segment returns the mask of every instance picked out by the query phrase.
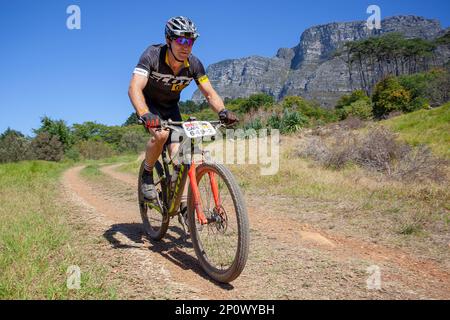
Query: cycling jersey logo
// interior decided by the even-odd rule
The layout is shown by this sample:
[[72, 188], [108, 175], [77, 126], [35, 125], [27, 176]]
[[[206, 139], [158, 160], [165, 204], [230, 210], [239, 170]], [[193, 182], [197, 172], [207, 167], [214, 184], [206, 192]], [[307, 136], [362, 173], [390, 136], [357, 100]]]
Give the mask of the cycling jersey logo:
[[188, 83], [186, 84], [173, 84], [171, 90], [172, 91], [180, 91], [182, 90], [190, 84]]
[[183, 76], [178, 76], [178, 77], [168, 74], [163, 74], [153, 71], [149, 74], [149, 78], [157, 82], [161, 82], [165, 85], [167, 86], [171, 86], [171, 91], [180, 91], [189, 85], [193, 78], [191, 78]]

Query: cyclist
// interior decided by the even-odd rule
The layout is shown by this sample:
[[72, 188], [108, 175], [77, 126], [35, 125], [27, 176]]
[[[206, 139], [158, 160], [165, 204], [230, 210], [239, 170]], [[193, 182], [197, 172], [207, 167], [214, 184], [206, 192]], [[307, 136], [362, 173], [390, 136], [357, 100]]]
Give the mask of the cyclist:
[[[224, 103], [212, 86], [199, 59], [191, 54], [193, 44], [199, 36], [196, 26], [190, 19], [179, 15], [168, 20], [165, 27], [165, 36], [166, 44], [151, 45], [143, 53], [134, 71], [129, 87], [129, 96], [138, 116], [152, 136], [147, 145], [141, 189], [142, 193], [147, 200], [156, 200], [157, 194], [153, 180], [153, 167], [162, 152], [164, 145], [168, 145], [169, 152], [172, 158], [177, 152], [179, 147], [179, 141], [172, 141], [168, 131], [155, 130], [160, 124], [160, 120], [182, 121], [178, 103], [180, 99], [180, 92], [194, 80], [210, 106], [218, 115], [220, 120], [229, 125], [238, 121], [235, 114], [225, 109]], [[181, 207], [186, 209], [187, 193], [187, 187], [183, 195]]]

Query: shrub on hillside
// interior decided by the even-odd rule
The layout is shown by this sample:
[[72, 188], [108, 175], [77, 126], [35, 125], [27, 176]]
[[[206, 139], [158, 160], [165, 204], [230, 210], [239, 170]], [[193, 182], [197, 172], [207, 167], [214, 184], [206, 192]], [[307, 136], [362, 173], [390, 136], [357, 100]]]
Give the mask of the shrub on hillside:
[[398, 79], [390, 76], [379, 82], [376, 86], [372, 97], [374, 117], [381, 118], [386, 116], [393, 111], [408, 111], [412, 100], [411, 93], [401, 85]]
[[351, 93], [340, 97], [336, 104], [335, 109], [342, 109], [346, 106], [348, 106], [357, 101], [361, 100], [365, 101], [370, 102], [370, 99], [363, 90], [356, 90]]
[[444, 182], [448, 179], [446, 170], [445, 169], [449, 164], [447, 160], [435, 157], [428, 146], [424, 145], [420, 145], [420, 146], [412, 150], [403, 156], [402, 160], [397, 162], [392, 173], [394, 177], [400, 180], [411, 181], [417, 181], [419, 182], [429, 180], [439, 182]]
[[243, 115], [242, 121], [244, 130], [250, 129], [259, 130], [265, 127], [269, 118], [271, 117], [272, 113], [272, 112], [262, 109], [257, 109]]
[[272, 96], [262, 93], [259, 94], [251, 95], [251, 96], [244, 100], [240, 106], [241, 111], [245, 113], [262, 107], [266, 109], [274, 105], [274, 99]]
[[281, 118], [280, 131], [283, 135], [284, 134], [294, 133], [298, 131], [303, 127], [308, 124], [308, 118], [301, 113], [297, 111], [284, 110], [284, 111]]
[[349, 117], [353, 117], [358, 118], [362, 120], [367, 120], [371, 118], [373, 114], [372, 105], [370, 98], [366, 95], [364, 91], [360, 90], [356, 90], [350, 94], [342, 96], [338, 101], [335, 107], [336, 112], [338, 119], [343, 120], [347, 119]]
[[337, 120], [334, 112], [323, 108], [318, 104], [314, 102], [310, 101], [298, 96], [287, 96], [282, 101], [281, 105], [283, 109], [287, 109], [294, 110], [299, 112], [308, 118], [318, 120], [323, 123], [331, 122]]
[[424, 146], [414, 149], [407, 144], [398, 141], [396, 135], [384, 127], [376, 127], [363, 134], [346, 130], [336, 130], [332, 136], [328, 138], [324, 138], [319, 136], [311, 136], [303, 149], [297, 152], [298, 156], [310, 158], [329, 168], [340, 169], [351, 163], [356, 164], [366, 169], [381, 172], [392, 178], [404, 181], [424, 181], [429, 180], [440, 182], [447, 180], [446, 171], [447, 162], [432, 155], [430, 149]]
[[362, 99], [351, 103], [351, 104], [344, 107], [341, 112], [341, 119], [346, 119], [350, 117], [358, 118], [362, 120], [368, 120], [372, 118], [373, 114], [373, 112], [372, 107], [370, 101], [364, 100], [366, 99]]
[[353, 157], [355, 162], [361, 166], [370, 169], [382, 172], [386, 172], [389, 176], [392, 172], [392, 167], [395, 161], [399, 161], [407, 155], [411, 151], [411, 147], [405, 143], [396, 140], [396, 135], [388, 129], [382, 126], [371, 129], [367, 134], [366, 134], [359, 138], [356, 144], [356, 151]]
[[267, 126], [273, 129], [279, 129], [281, 134], [287, 134], [294, 133], [298, 131], [303, 127], [308, 124], [308, 118], [299, 112], [294, 110], [285, 109], [282, 113], [274, 113], [268, 118], [267, 122]]
[[398, 78], [401, 85], [411, 92], [412, 100], [412, 107], [409, 111], [414, 111], [427, 106], [438, 106], [446, 102], [450, 99], [450, 73], [444, 69], [433, 69], [432, 71], [401, 76]]

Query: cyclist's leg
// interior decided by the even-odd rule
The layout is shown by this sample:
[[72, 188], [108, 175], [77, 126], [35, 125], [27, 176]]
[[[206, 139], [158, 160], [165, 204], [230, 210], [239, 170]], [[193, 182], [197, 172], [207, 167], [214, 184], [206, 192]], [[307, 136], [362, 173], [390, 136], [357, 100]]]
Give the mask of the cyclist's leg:
[[[180, 147], [180, 140], [181, 136], [173, 132], [166, 142], [169, 152], [170, 156], [173, 161], [174, 165], [180, 165], [183, 160], [179, 155]], [[186, 183], [184, 188], [180, 206], [182, 211], [187, 211], [188, 184], [189, 182], [187, 178]], [[170, 115], [170, 118], [174, 121], [183, 121], [178, 107], [176, 107]]]
[[[162, 152], [164, 145], [167, 141], [169, 137], [169, 131], [163, 130], [157, 131], [153, 130], [153, 136], [149, 140], [146, 147], [146, 155], [145, 159], [148, 166], [153, 167]], [[166, 120], [168, 119], [161, 110], [160, 108], [150, 107], [150, 112], [154, 113], [159, 115], [162, 120]]]
[[[153, 176], [153, 168], [157, 160], [162, 152], [164, 145], [169, 137], [169, 131], [160, 131], [152, 130], [152, 136], [149, 140], [146, 147], [145, 161], [143, 173], [142, 178], [143, 183], [141, 187], [142, 192], [147, 199], [152, 200], [156, 198], [157, 193], [154, 185]], [[161, 114], [155, 109], [151, 108], [151, 113]]]

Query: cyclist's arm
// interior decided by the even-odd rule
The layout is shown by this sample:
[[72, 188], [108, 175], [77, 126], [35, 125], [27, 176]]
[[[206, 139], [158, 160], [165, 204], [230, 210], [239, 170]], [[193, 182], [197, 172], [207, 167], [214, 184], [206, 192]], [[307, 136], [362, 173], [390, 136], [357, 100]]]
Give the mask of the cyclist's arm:
[[213, 110], [217, 113], [218, 113], [224, 109], [225, 109], [224, 103], [223, 101], [212, 86], [209, 80], [198, 84], [198, 87], [202, 93]]
[[148, 78], [144, 76], [137, 74], [133, 74], [132, 78], [130, 82], [128, 93], [130, 99], [138, 115], [141, 116], [150, 111], [146, 103], [144, 95], [143, 90], [147, 84]]

